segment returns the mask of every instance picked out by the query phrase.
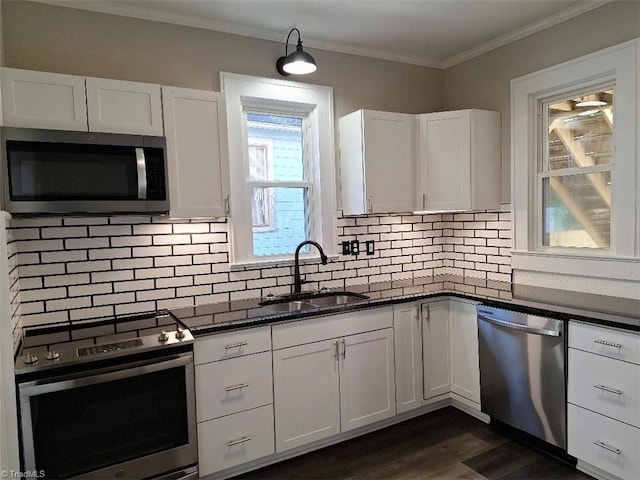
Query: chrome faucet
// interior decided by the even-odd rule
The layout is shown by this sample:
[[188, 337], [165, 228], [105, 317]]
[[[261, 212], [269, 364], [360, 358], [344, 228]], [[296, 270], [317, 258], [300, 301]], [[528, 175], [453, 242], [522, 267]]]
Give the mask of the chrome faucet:
[[307, 240], [302, 242], [296, 247], [294, 259], [294, 278], [293, 293], [296, 294], [301, 293], [301, 287], [303, 280], [301, 279], [299, 263], [299, 253], [302, 247], [306, 245], [312, 245], [316, 247], [320, 253], [322, 264], [326, 265], [328, 261], [328, 258], [324, 252], [320, 244], [311, 240]]

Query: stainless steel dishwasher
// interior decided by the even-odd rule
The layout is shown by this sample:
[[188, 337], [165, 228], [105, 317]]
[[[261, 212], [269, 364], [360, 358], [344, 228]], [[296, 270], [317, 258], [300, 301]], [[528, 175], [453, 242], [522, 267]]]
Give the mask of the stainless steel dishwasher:
[[502, 309], [478, 305], [478, 324], [481, 388], [481, 410], [493, 419], [512, 426], [561, 448], [566, 451], [566, 337], [563, 321]]

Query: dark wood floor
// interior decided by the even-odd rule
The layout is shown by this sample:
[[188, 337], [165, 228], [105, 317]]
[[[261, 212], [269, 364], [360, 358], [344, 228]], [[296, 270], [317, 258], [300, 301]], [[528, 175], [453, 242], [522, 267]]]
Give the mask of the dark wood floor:
[[592, 479], [570, 466], [499, 433], [495, 429], [452, 407], [449, 407], [406, 422], [249, 473], [237, 478], [250, 479], [462, 479], [582, 480]]

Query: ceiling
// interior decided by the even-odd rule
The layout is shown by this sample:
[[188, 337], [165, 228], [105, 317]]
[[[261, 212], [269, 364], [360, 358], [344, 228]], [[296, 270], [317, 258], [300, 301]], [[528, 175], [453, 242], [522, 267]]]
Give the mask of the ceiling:
[[40, 0], [45, 3], [185, 25], [281, 42], [283, 46], [288, 32], [294, 26], [300, 29], [305, 47], [362, 55], [439, 68], [446, 68], [607, 3], [612, 0]]

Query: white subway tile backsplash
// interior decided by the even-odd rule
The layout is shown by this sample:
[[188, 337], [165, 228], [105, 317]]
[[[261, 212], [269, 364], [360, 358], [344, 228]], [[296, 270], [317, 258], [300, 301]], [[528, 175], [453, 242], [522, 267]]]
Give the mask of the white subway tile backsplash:
[[[225, 222], [175, 222], [162, 218], [121, 216], [108, 218], [16, 219], [11, 222], [15, 268], [15, 277], [20, 277], [22, 315], [29, 324], [137, 313], [209, 302], [224, 301], [288, 293], [292, 282], [292, 265], [230, 269], [228, 235], [229, 225]], [[511, 216], [509, 212], [481, 212], [473, 213], [347, 217], [338, 217], [339, 233], [338, 241], [359, 239], [362, 252], [359, 256], [341, 256], [324, 266], [312, 260], [300, 268], [306, 278], [305, 289], [322, 287], [335, 288], [442, 274], [465, 275], [471, 283], [491, 281], [498, 285], [510, 283]], [[497, 298], [509, 292], [479, 283], [478, 287]], [[375, 241], [375, 255], [367, 256], [364, 252], [364, 243], [367, 239]]]

